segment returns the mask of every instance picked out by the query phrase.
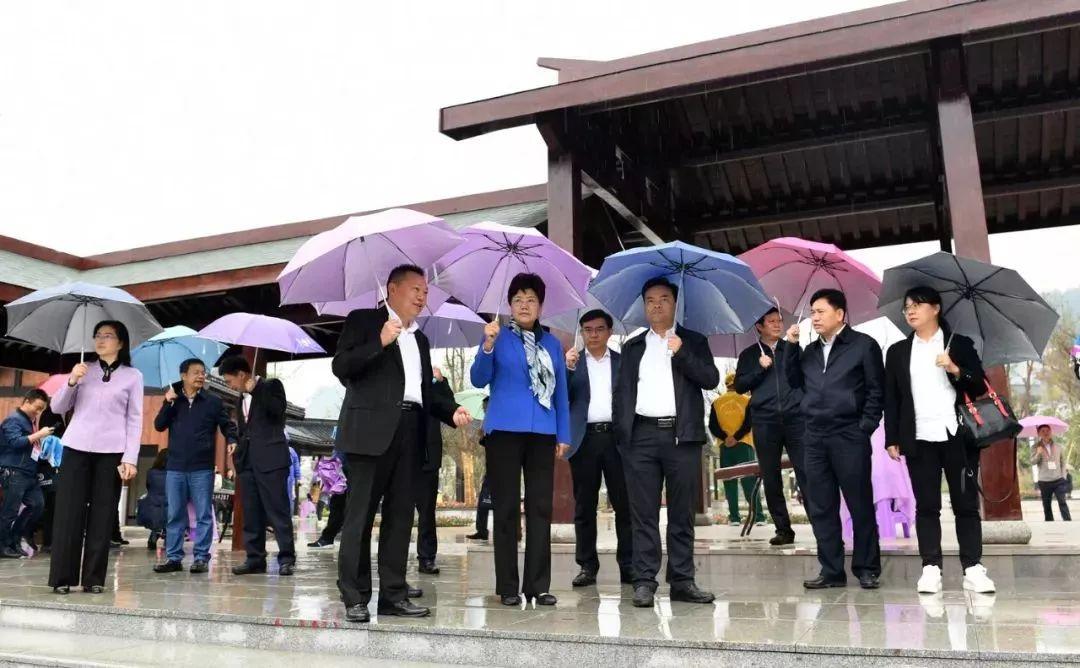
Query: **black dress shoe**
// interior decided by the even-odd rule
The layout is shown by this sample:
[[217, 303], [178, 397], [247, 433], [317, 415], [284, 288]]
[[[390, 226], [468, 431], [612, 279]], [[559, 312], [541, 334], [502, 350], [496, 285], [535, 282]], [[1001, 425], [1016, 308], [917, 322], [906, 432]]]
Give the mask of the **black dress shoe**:
[[482, 533], [477, 532], [466, 536], [466, 539], [471, 540], [488, 540], [489, 538], [488, 534]]
[[521, 602], [521, 597], [515, 593], [511, 595], [501, 595], [501, 603], [505, 606], [520, 606]]
[[58, 586], [53, 588], [53, 594], [66, 595], [70, 594], [70, 586]]
[[434, 560], [423, 560], [419, 562], [418, 571], [423, 574], [438, 575], [440, 572], [440, 568], [436, 565]]
[[406, 583], [407, 591], [407, 598], [411, 599], [414, 598], [420, 598], [423, 596], [423, 592], [422, 588], [416, 587]]
[[263, 564], [251, 564], [246, 562], [233, 568], [231, 572], [235, 575], [262, 574], [266, 573], [267, 568], [265, 563]]
[[196, 560], [190, 568], [190, 573], [195, 574], [200, 574], [208, 572], [208, 564], [206, 561]]
[[632, 603], [634, 607], [643, 607], [641, 608], [653, 607], [655, 593], [648, 585], [639, 585], [635, 587]]
[[83, 589], [84, 593], [100, 594], [104, 592], [103, 586], [97, 585], [91, 586], [84, 586]]
[[534, 596], [526, 596], [527, 600], [535, 600], [536, 604], [542, 606], [553, 606], [557, 604], [557, 599], [553, 594], [545, 593]]
[[20, 559], [25, 556], [21, 552], [8, 547], [0, 550], [0, 558], [13, 559]]
[[862, 589], [876, 589], [880, 587], [879, 576], [876, 574], [863, 574], [859, 576], [859, 584]]
[[384, 616], [417, 617], [427, 617], [430, 613], [430, 609], [426, 607], [418, 606], [407, 599], [402, 601], [391, 603], [384, 603], [380, 601], [378, 607], [378, 614]]
[[367, 604], [359, 604], [346, 607], [345, 619], [350, 622], [361, 623], [366, 623], [370, 621], [370, 614], [368, 610]]
[[292, 564], [283, 564], [279, 566], [279, 576], [291, 576], [294, 574], [295, 566]]
[[795, 540], [795, 534], [792, 532], [778, 532], [769, 542], [770, 545], [776, 546], [780, 546], [794, 544]]
[[596, 584], [596, 574], [582, 569], [573, 580], [572, 583], [572, 587], [582, 587], [594, 585]]
[[323, 542], [321, 539], [307, 544], [307, 547], [319, 549], [320, 548], [325, 548], [333, 546], [333, 542]]
[[182, 563], [177, 561], [168, 561], [164, 563], [155, 565], [153, 569], [155, 573], [169, 573], [182, 571], [183, 569]]
[[711, 603], [715, 600], [715, 596], [710, 592], [702, 591], [694, 582], [691, 582], [671, 587], [670, 594], [670, 600], [684, 602], [702, 604], [707, 604]]
[[820, 575], [813, 579], [804, 581], [803, 584], [804, 588], [811, 590], [834, 588], [841, 588], [846, 587], [846, 579], [830, 579]]

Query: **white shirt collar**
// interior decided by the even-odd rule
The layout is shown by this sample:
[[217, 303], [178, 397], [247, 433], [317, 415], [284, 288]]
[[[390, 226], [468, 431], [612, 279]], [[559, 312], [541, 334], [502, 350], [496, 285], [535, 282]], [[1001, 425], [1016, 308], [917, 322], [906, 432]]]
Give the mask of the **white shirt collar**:
[[606, 348], [604, 353], [599, 359], [595, 358], [586, 348], [585, 353], [586, 357], [596, 362], [603, 361], [610, 358], [611, 351], [610, 348]]
[[662, 340], [674, 335], [675, 335], [676, 330], [674, 326], [668, 330], [662, 335], [658, 334], [650, 327], [646, 336], [654, 339], [658, 339]]
[[831, 339], [827, 340], [822, 336], [822, 344], [827, 346], [831, 346], [836, 340], [839, 335], [843, 332], [847, 325], [844, 322]]
[[931, 336], [929, 340], [923, 340], [916, 332], [913, 338], [915, 343], [925, 345], [939, 343], [943, 343], [944, 339], [943, 330], [939, 327], [933, 336]]
[[[390, 307], [387, 301], [386, 306], [390, 319], [396, 319], [403, 323], [405, 321]], [[410, 325], [404, 329], [404, 331], [411, 334], [416, 332], [419, 327], [417, 321], [414, 319]]]

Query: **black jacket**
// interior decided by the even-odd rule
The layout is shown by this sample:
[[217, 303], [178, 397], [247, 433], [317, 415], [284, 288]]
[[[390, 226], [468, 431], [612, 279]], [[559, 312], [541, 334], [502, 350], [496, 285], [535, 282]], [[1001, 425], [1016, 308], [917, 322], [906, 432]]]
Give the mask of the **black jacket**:
[[178, 397], [172, 402], [164, 402], [154, 421], [154, 426], [157, 432], [169, 431], [168, 443], [169, 453], [166, 470], [187, 471], [214, 470], [216, 449], [215, 445], [215, 430], [220, 430], [227, 443], [238, 443], [237, 427], [230, 417], [228, 410], [221, 398], [204, 390], [199, 391], [191, 403], [183, 393], [182, 383], [177, 383], [172, 386]]
[[[885, 407], [884, 411], [886, 438], [886, 445], [898, 445], [904, 455], [911, 455], [914, 451], [916, 427], [914, 402], [911, 385], [910, 364], [914, 332], [904, 340], [894, 344], [887, 350], [885, 367], [886, 373]], [[949, 346], [950, 357], [960, 370], [960, 378], [945, 374], [956, 391], [956, 406], [962, 405], [964, 392], [974, 399], [985, 394], [984, 371], [972, 340], [964, 335], [953, 335]], [[950, 332], [943, 327], [944, 340], [949, 341]]]
[[[683, 341], [680, 350], [671, 358], [676, 405], [676, 441], [695, 444], [706, 442], [703, 390], [711, 390], [719, 384], [720, 377], [706, 339], [702, 334], [676, 326], [676, 335]], [[646, 331], [629, 339], [623, 344], [617, 381], [613, 380], [615, 390], [613, 406], [614, 419], [617, 441], [621, 448], [632, 447], [632, 437], [636, 406], [640, 364], [646, 348]]]
[[883, 410], [885, 378], [881, 348], [872, 337], [845, 326], [834, 341], [826, 367], [820, 338], [812, 343], [802, 352], [800, 368], [801, 384], [803, 390], [802, 411], [806, 421], [806, 432], [817, 435], [826, 435], [835, 430], [856, 425], [869, 436], [879, 425]]
[[245, 418], [243, 410], [243, 394], [238, 400], [236, 410], [239, 440], [234, 459], [238, 470], [252, 469], [258, 472], [267, 472], [289, 467], [291, 463], [285, 429], [286, 394], [282, 382], [277, 379], [260, 379], [252, 391], [249, 415]]
[[[398, 341], [384, 348], [381, 342], [381, 331], [389, 316], [387, 307], [366, 309], [352, 311], [346, 320], [332, 365], [333, 372], [346, 389], [339, 420], [336, 448], [343, 453], [377, 456], [383, 454], [390, 446], [401, 417], [400, 405], [405, 387], [404, 367]], [[432, 391], [432, 374], [429, 342], [419, 329], [415, 334], [420, 353], [422, 401], [425, 411], [453, 427], [453, 415], [458, 407], [452, 398]], [[420, 445], [427, 443], [428, 421], [423, 419]]]
[[[440, 420], [433, 415], [429, 417], [426, 438], [426, 445], [423, 469], [429, 471], [437, 471], [441, 466], [443, 451], [443, 439]], [[451, 405], [455, 404], [455, 398], [449, 382], [445, 378], [441, 381], [432, 381], [431, 386], [431, 392], [433, 396], [438, 395], [441, 401]]]
[[[739, 394], [751, 393], [750, 404], [754, 418], [759, 422], [775, 422], [784, 419], [798, 418], [801, 414], [802, 391], [799, 387], [800, 346], [782, 339], [777, 342], [778, 356], [768, 346], [755, 344], [742, 351], [738, 357], [734, 387]], [[766, 369], [761, 367], [759, 359], [763, 352], [773, 359], [773, 365]]]

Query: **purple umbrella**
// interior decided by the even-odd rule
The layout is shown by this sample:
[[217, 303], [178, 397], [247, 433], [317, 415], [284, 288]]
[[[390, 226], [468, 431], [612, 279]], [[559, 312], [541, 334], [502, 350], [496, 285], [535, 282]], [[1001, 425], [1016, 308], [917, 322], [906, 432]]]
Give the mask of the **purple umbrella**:
[[422, 316], [417, 319], [420, 328], [428, 338], [432, 349], [447, 348], [464, 348], [478, 346], [484, 336], [485, 321], [464, 305], [452, 303], [446, 303], [439, 307], [433, 316]]
[[1024, 427], [1017, 437], [1037, 438], [1037, 431], [1038, 427], [1044, 425], [1050, 426], [1052, 434], [1057, 435], [1061, 435], [1068, 431], [1068, 424], [1065, 422], [1055, 417], [1037, 415], [1023, 418], [1018, 421]]
[[[313, 304], [318, 314], [323, 315], [346, 316], [354, 310], [363, 309], [377, 308], [384, 298], [380, 290], [371, 290], [356, 297], [342, 301], [328, 302], [317, 302]], [[450, 295], [436, 285], [429, 284], [429, 292], [424, 313], [428, 315], [435, 314], [438, 309], [449, 300]]]
[[809, 300], [815, 291], [825, 288], [835, 288], [845, 292], [848, 304], [847, 316], [850, 324], [857, 324], [880, 317], [877, 306], [882, 281], [871, 269], [854, 259], [834, 245], [808, 241], [792, 237], [771, 240], [738, 256], [749, 265], [769, 296], [779, 301], [781, 308], [800, 317], [809, 311]]
[[592, 269], [533, 229], [508, 226], [490, 222], [483, 222], [460, 230], [466, 241], [442, 257], [435, 264], [437, 277], [434, 282], [475, 312], [501, 314], [507, 307], [507, 289], [512, 278], [519, 273], [536, 273], [542, 278], [546, 286], [544, 310], [550, 313], [560, 313], [585, 306], [585, 296], [592, 274]]
[[428, 268], [440, 257], [461, 243], [462, 238], [439, 218], [407, 209], [390, 209], [373, 214], [351, 217], [337, 227], [314, 236], [302, 245], [278, 277], [282, 304], [345, 301], [372, 292], [381, 295], [389, 272], [404, 263]]
[[234, 313], [219, 318], [198, 333], [202, 337], [229, 344], [276, 350], [296, 354], [327, 353], [324, 349], [296, 324], [284, 319], [262, 315], [246, 313]]

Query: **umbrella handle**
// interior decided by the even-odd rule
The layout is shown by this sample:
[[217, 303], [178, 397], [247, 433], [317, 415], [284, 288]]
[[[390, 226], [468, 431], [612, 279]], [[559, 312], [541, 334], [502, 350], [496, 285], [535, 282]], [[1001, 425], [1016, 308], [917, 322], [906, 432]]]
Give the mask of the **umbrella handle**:
[[82, 312], [82, 334], [80, 338], [80, 364], [84, 363], [85, 351], [86, 319], [86, 304], [84, 303], [80, 305]]
[[374, 267], [371, 262], [370, 256], [366, 242], [366, 237], [361, 237], [359, 240], [364, 251], [365, 257], [380, 296], [380, 300], [385, 303], [387, 296], [385, 291], [385, 287], [380, 281], [374, 270]]

